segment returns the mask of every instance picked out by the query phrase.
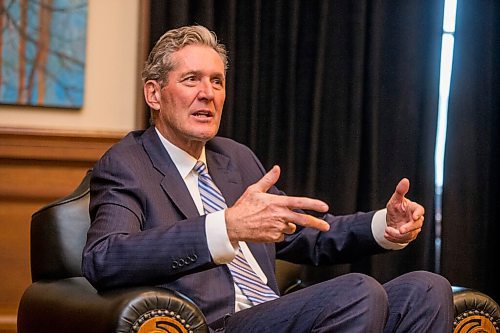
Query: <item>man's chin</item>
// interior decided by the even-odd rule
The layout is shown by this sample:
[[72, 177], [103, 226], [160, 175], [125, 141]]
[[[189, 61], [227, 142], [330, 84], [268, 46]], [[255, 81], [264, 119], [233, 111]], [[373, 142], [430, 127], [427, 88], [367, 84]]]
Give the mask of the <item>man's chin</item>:
[[198, 133], [192, 136], [192, 140], [197, 141], [204, 143], [208, 142], [216, 136], [217, 132], [206, 132], [204, 133]]
[[201, 141], [206, 142], [212, 139], [216, 136], [218, 131], [218, 127], [216, 128], [211, 127], [210, 129], [201, 129], [192, 134], [194, 137]]

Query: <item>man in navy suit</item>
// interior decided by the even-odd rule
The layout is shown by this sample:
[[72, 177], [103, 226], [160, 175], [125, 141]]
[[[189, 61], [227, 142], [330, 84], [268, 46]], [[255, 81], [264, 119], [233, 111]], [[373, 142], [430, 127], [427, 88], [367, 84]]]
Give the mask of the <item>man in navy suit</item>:
[[[250, 149], [229, 139], [217, 137], [225, 96], [226, 52], [213, 33], [201, 26], [188, 26], [166, 32], [150, 53], [143, 72], [145, 99], [151, 110], [153, 126], [146, 130], [132, 132], [109, 150], [95, 166], [91, 183], [90, 215], [92, 221], [83, 255], [83, 272], [92, 284], [100, 290], [123, 286], [154, 285], [178, 290], [192, 299], [204, 313], [212, 330], [236, 332], [450, 332], [452, 321], [452, 297], [450, 284], [443, 277], [429, 272], [411, 272], [382, 285], [369, 276], [352, 273], [280, 297], [274, 271], [276, 258], [304, 264], [319, 265], [350, 261], [360, 257], [403, 248], [417, 237], [424, 222], [424, 207], [404, 197], [409, 189], [409, 180], [402, 179], [384, 210], [341, 216], [328, 215], [328, 204], [316, 199], [287, 196], [275, 187], [281, 173], [277, 165], [267, 172]], [[232, 266], [241, 254], [248, 267], [247, 271], [268, 299], [257, 301], [250, 297], [246, 286], [237, 279]], [[195, 167], [200, 161], [206, 168], [214, 184], [209, 190], [222, 194], [222, 207], [211, 211], [205, 207], [207, 198], [199, 182], [202, 175]]]

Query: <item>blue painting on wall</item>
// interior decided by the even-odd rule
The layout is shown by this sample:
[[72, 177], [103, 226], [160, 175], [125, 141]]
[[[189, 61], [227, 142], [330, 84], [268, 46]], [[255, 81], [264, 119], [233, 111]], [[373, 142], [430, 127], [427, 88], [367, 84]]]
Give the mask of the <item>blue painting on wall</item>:
[[64, 108], [81, 108], [83, 103], [87, 13], [88, 0], [0, 0], [0, 104], [59, 107]]

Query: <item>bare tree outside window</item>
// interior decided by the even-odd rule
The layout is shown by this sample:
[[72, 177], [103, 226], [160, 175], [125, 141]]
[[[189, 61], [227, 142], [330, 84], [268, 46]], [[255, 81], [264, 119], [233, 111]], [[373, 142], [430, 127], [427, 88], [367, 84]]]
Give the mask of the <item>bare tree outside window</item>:
[[0, 0], [0, 104], [46, 106], [68, 108], [80, 108], [83, 103], [83, 97], [87, 10], [88, 0]]

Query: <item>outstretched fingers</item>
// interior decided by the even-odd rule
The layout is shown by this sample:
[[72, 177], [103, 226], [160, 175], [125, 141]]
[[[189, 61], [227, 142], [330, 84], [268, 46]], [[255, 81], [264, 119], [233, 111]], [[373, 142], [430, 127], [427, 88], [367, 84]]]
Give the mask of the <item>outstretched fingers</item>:
[[302, 226], [316, 229], [320, 231], [326, 232], [330, 229], [330, 225], [325, 221], [308, 214], [296, 213], [294, 213], [295, 215], [293, 222]]
[[278, 220], [282, 221], [287, 224], [300, 225], [304, 227], [313, 228], [322, 231], [329, 231], [330, 225], [325, 221], [308, 214], [300, 212], [296, 212], [287, 208], [278, 211], [276, 216]]
[[328, 212], [329, 208], [328, 204], [320, 200], [306, 197], [284, 196], [280, 195], [276, 195], [272, 199], [274, 203], [281, 206], [286, 207], [292, 210], [294, 209], [309, 210], [325, 213]]
[[308, 214], [295, 212], [294, 210], [303, 210], [316, 211], [322, 213], [327, 213], [329, 208], [326, 203], [320, 200], [304, 197], [282, 196], [275, 196], [273, 195], [271, 199], [275, 205], [285, 208], [285, 216], [282, 216], [288, 221], [305, 227], [309, 227], [323, 231], [329, 231], [330, 225], [325, 221]]
[[277, 242], [283, 240], [284, 234], [294, 234], [298, 225], [323, 231], [328, 231], [331, 227], [327, 222], [305, 213], [299, 213], [298, 210], [316, 211], [322, 213], [327, 212], [329, 208], [327, 204], [320, 200], [304, 197], [295, 197], [266, 193], [269, 189], [273, 187], [280, 177], [280, 170], [279, 166], [275, 166], [255, 183], [248, 187], [233, 206], [227, 208], [225, 212], [226, 225], [229, 239], [233, 242], [242, 240], [260, 242]]

